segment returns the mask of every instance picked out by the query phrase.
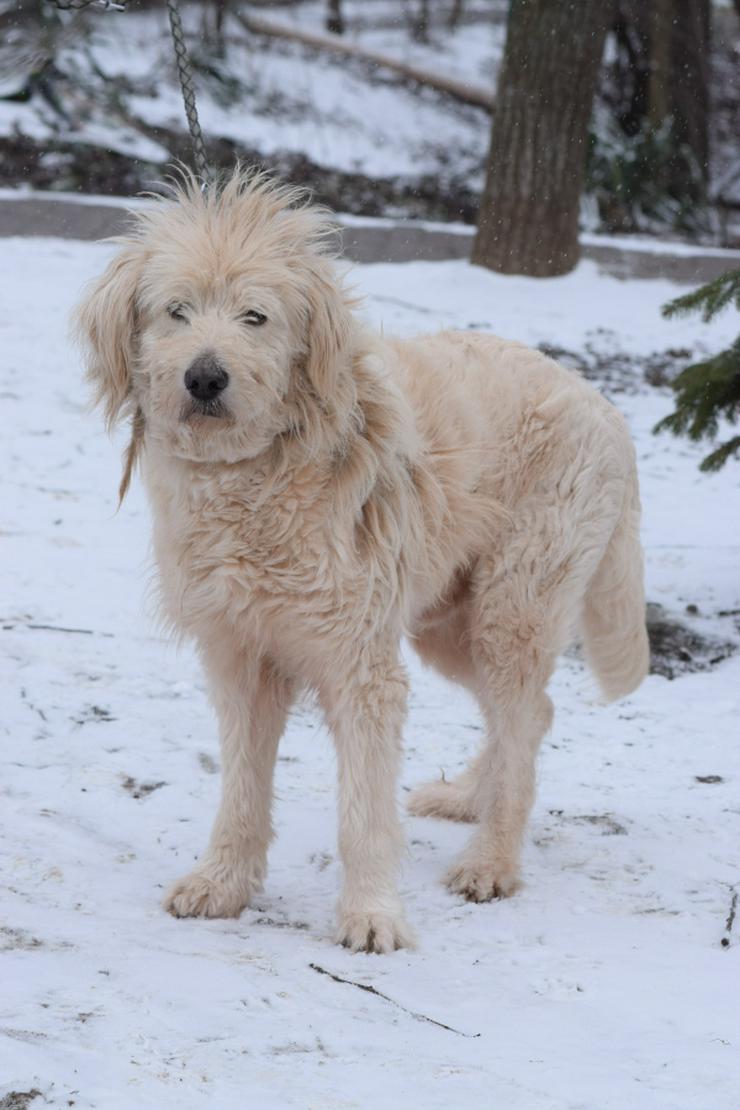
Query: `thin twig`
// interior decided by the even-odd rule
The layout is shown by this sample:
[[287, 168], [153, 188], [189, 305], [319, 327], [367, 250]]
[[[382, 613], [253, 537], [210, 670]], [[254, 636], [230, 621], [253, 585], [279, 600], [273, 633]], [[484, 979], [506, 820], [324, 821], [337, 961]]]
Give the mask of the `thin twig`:
[[738, 892], [732, 888], [732, 896], [730, 905], [730, 909], [725, 926], [725, 934], [721, 939], [721, 947], [728, 948], [731, 944], [731, 934], [736, 915], [738, 899]]
[[[114, 638], [114, 634], [110, 632], [97, 632], [93, 630], [82, 628], [73, 628], [37, 623], [20, 623], [19, 627], [25, 628], [29, 630], [36, 630], [53, 631], [68, 634], [98, 635], [109, 638]], [[13, 630], [17, 625], [13, 623], [6, 623], [2, 625], [3, 630]]]
[[406, 1013], [416, 1020], [429, 1023], [463, 1037], [472, 1039], [480, 1037], [481, 1033], [466, 1033], [418, 1012], [409, 1009], [390, 997], [379, 991], [375, 987], [344, 978], [314, 963], [310, 963], [309, 967], [315, 971], [330, 978], [336, 982], [353, 986], [368, 993], [375, 995]]
[[44, 630], [55, 631], [70, 634], [81, 634], [94, 635], [93, 630], [74, 628], [70, 628], [58, 626], [54, 626], [43, 624], [30, 624], [30, 623], [25, 626], [32, 630]]
[[28, 705], [29, 709], [38, 714], [43, 721], [47, 723], [47, 717], [43, 710], [31, 702], [25, 688], [21, 686], [20, 693], [21, 699]]

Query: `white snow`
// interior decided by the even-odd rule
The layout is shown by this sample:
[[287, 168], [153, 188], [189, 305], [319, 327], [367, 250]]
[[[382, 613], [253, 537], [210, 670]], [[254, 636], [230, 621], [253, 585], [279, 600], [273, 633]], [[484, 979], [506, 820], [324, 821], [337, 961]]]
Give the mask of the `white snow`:
[[[489, 138], [490, 120], [486, 111], [465, 106], [432, 91], [411, 89], [391, 74], [287, 42], [279, 42], [248, 34], [235, 20], [229, 20], [229, 74], [241, 82], [240, 95], [233, 101], [216, 83], [196, 74], [199, 119], [205, 134], [225, 137], [268, 156], [280, 152], [303, 153], [319, 165], [371, 176], [453, 173], [482, 185], [481, 169]], [[72, 36], [60, 59], [61, 67], [83, 76], [86, 88], [100, 86], [100, 96], [91, 109], [65, 88], [62, 101], [75, 122], [71, 128], [37, 95], [26, 103], [0, 102], [0, 136], [20, 132], [36, 138], [53, 138], [69, 142], [99, 142], [103, 147], [160, 164], [172, 159], [166, 149], [137, 130], [136, 123], [185, 129], [184, 109], [176, 74], [168, 20], [163, 5], [153, 10], [95, 17], [89, 54], [79, 49]], [[470, 77], [471, 70], [481, 70], [481, 80], [492, 87], [504, 36], [504, 24], [462, 27], [454, 34], [436, 34], [433, 47], [410, 44], [398, 21], [395, 29], [351, 36], [394, 56], [424, 64], [434, 72]], [[202, 37], [199, 4], [184, 9], [184, 21], [189, 50], [197, 56]], [[127, 83], [120, 91], [121, 108], [112, 104], [100, 79], [91, 72], [91, 60], [107, 76], [124, 76]], [[311, 5], [299, 22], [321, 27], [319, 5]]]
[[[387, 957], [351, 956], [331, 943], [337, 888], [333, 755], [324, 728], [310, 707], [296, 712], [282, 746], [277, 779], [276, 836], [265, 894], [237, 921], [174, 921], [159, 908], [163, 887], [188, 868], [206, 840], [219, 789], [215, 727], [193, 653], [171, 649], [158, 634], [147, 599], [149, 522], [140, 487], [115, 514], [120, 442], [112, 446], [87, 408], [77, 357], [67, 341], [67, 317], [81, 287], [110, 257], [111, 246], [35, 239], [2, 241], [0, 312], [3, 499], [0, 507], [3, 559], [0, 634], [3, 649], [0, 877], [0, 1094], [39, 1089], [38, 1105], [84, 1108], [331, 1108], [491, 1106], [514, 1110], [737, 1110], [740, 1079], [738, 1011], [739, 934], [727, 950], [720, 946], [738, 873], [740, 655], [672, 682], [654, 675], [625, 702], [603, 709], [579, 661], [566, 657], [553, 684], [557, 721], [541, 752], [539, 792], [526, 842], [524, 890], [510, 901], [483, 906], [465, 905], [442, 888], [440, 876], [470, 830], [411, 818], [402, 890], [421, 941], [418, 950]], [[403, 334], [445, 326], [488, 328], [529, 342], [643, 355], [670, 347], [717, 349], [737, 332], [731, 313], [710, 325], [661, 319], [658, 307], [679, 290], [666, 281], [618, 281], [585, 262], [571, 276], [547, 281], [500, 277], [458, 262], [358, 267], [352, 274], [372, 323]], [[737, 641], [733, 620], [718, 614], [740, 608], [738, 465], [708, 476], [696, 470], [704, 449], [650, 432], [671, 398], [635, 379], [629, 392], [614, 394], [636, 437], [642, 478], [649, 596], [677, 615], [698, 604], [701, 629]], [[403, 787], [460, 767], [482, 736], [473, 703], [410, 659], [412, 692]], [[380, 992], [393, 1002], [320, 974], [312, 965]], [[136, 799], [140, 783], [158, 787]]]

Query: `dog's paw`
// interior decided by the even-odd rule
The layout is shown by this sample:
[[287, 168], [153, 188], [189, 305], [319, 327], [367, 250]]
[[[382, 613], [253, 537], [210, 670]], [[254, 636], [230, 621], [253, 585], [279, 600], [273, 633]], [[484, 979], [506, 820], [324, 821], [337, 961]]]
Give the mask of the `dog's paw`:
[[446, 877], [446, 884], [452, 892], [460, 895], [468, 901], [480, 903], [509, 897], [521, 886], [518, 871], [493, 867], [489, 865], [470, 863], [463, 860], [449, 870]]
[[407, 810], [415, 816], [439, 818], [463, 822], [475, 822], [477, 817], [469, 796], [463, 789], [455, 784], [444, 780], [438, 780], [423, 785], [413, 790], [407, 800]]
[[175, 917], [195, 917], [228, 918], [238, 917], [249, 902], [251, 892], [249, 882], [242, 878], [234, 876], [227, 880], [223, 877], [212, 877], [205, 871], [196, 870], [173, 884], [163, 900], [163, 907]]
[[400, 911], [397, 913], [372, 912], [341, 914], [336, 938], [338, 943], [354, 952], [362, 952], [384, 954], [403, 948], [415, 948], [415, 935]]

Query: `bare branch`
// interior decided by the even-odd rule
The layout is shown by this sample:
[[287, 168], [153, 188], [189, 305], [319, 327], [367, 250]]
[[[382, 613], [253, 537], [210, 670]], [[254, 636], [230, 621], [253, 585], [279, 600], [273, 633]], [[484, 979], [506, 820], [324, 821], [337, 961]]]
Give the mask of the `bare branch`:
[[343, 978], [316, 964], [310, 962], [309, 967], [315, 971], [330, 978], [336, 982], [353, 986], [361, 990], [374, 995], [380, 998], [406, 1013], [416, 1020], [429, 1023], [463, 1037], [473, 1039], [480, 1037], [481, 1033], [468, 1033], [461, 1031], [418, 1012], [409, 1009], [370, 985]]

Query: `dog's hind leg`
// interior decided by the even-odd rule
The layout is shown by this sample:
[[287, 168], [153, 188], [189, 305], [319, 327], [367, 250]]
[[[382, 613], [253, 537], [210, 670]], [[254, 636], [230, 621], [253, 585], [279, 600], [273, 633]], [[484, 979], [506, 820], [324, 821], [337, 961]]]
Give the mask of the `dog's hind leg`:
[[[457, 682], [475, 692], [476, 673], [469, 640], [469, 599], [468, 582], [459, 583], [454, 600], [449, 606], [439, 609], [425, 619], [409, 641], [423, 662], [433, 667], [451, 681]], [[415, 816], [439, 818], [463, 822], [474, 822], [477, 818], [475, 795], [479, 775], [474, 764], [452, 780], [442, 778], [419, 786], [410, 793], [406, 803], [408, 811]]]
[[479, 826], [460, 858], [447, 874], [447, 886], [469, 900], [479, 902], [511, 895], [519, 886], [520, 856], [523, 836], [535, 794], [535, 761], [540, 742], [552, 722], [553, 706], [540, 681], [524, 684], [520, 691], [521, 701], [517, 706], [507, 700], [501, 686], [492, 681], [483, 701], [489, 739], [487, 748], [470, 770], [478, 776], [472, 800]]
[[509, 540], [509, 559], [480, 564], [470, 629], [471, 649], [477, 672], [477, 694], [487, 727], [487, 745], [471, 767], [469, 775], [477, 780], [470, 801], [478, 819], [477, 829], [457, 864], [447, 874], [449, 888], [476, 902], [513, 894], [519, 883], [520, 855], [524, 832], [535, 793], [535, 761], [541, 740], [552, 724], [553, 706], [546, 689], [557, 659], [572, 636], [582, 609], [584, 595], [607, 540], [600, 525], [579, 552], [548, 543], [548, 536], [534, 530]]
[[266, 870], [267, 849], [272, 836], [271, 815], [272, 780], [278, 745], [293, 696], [292, 683], [279, 674], [268, 660], [248, 657], [230, 645], [222, 644], [201, 650], [211, 687], [211, 697], [219, 717], [222, 761], [222, 797], [208, 848], [191, 873], [174, 884], [165, 897], [164, 905], [174, 916], [236, 917], [248, 903], [253, 893], [261, 890]]

